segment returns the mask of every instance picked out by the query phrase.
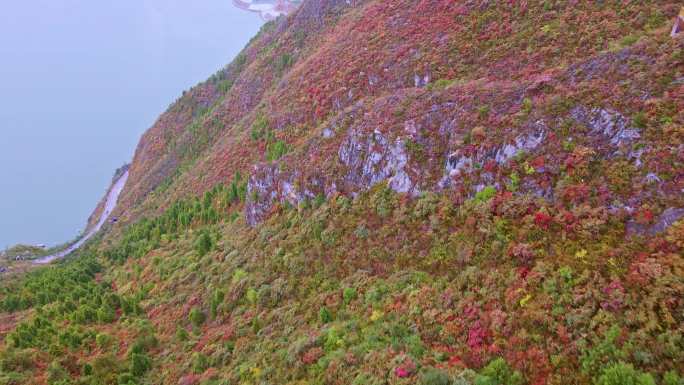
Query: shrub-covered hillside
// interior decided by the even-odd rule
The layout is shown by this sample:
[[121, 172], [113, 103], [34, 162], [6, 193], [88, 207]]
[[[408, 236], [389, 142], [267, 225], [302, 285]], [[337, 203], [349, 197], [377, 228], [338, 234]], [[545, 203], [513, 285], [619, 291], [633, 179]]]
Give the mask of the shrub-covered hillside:
[[542, 199], [487, 190], [458, 206], [445, 195], [427, 194], [412, 200], [381, 184], [354, 199], [340, 195], [312, 200], [297, 207], [285, 206], [257, 228], [250, 228], [238, 214], [241, 188], [219, 188], [194, 201], [179, 202], [161, 216], [129, 227], [120, 240], [98, 251], [94, 246], [65, 262], [35, 272], [3, 288], [3, 343], [0, 353], [1, 383], [99, 384], [681, 384], [683, 341], [682, 334], [684, 225], [681, 221], [656, 236], [626, 238], [621, 221], [588, 204], [575, 210], [576, 224], [568, 227], [563, 221], [571, 212], [550, 216]]
[[447, 385], [597, 384], [684, 385], [684, 34], [670, 38], [670, 26], [681, 5], [674, 1], [454, 1], [306, 0], [294, 14], [268, 23], [232, 64], [180, 97], [141, 139], [116, 215], [123, 219], [70, 259], [0, 284], [0, 384], [252, 384], [402, 384]]

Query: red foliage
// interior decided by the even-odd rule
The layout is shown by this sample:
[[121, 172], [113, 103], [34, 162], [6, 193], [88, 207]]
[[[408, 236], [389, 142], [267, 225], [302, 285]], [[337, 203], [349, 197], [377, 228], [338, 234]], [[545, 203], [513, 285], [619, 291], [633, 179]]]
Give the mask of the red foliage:
[[654, 215], [652, 211], [649, 207], [641, 207], [635, 214], [635, 218], [636, 222], [642, 225], [647, 225], [653, 223], [654, 219]]
[[548, 214], [544, 211], [540, 210], [535, 213], [534, 218], [534, 223], [539, 227], [543, 229], [549, 229], [549, 227], [553, 220], [553, 218]]
[[630, 264], [626, 278], [626, 279], [629, 284], [639, 287], [647, 284], [652, 280], [658, 279], [664, 272], [663, 266], [654, 258], [650, 258], [646, 253], [642, 253]]
[[416, 364], [410, 357], [406, 357], [402, 363], [394, 369], [394, 373], [397, 377], [402, 378], [406, 378], [411, 376], [415, 373], [417, 369]]
[[538, 172], [542, 172], [546, 163], [544, 154], [536, 157], [529, 162], [530, 166], [531, 166]]
[[396, 367], [394, 373], [395, 371], [395, 375], [400, 378], [406, 378], [410, 376], [411, 374], [408, 370], [403, 367]]
[[463, 362], [463, 361], [460, 356], [456, 355], [453, 355], [448, 359], [447, 364], [449, 367], [453, 367], [455, 366], [460, 367], [464, 367], [465, 365]]
[[314, 363], [318, 361], [324, 354], [323, 348], [319, 347], [314, 347], [310, 349], [302, 356], [301, 360], [305, 365], [309, 365]]
[[483, 326], [480, 320], [478, 320], [469, 328], [468, 335], [467, 344], [471, 349], [476, 350], [482, 349], [486, 344], [486, 340], [489, 335], [489, 331]]
[[577, 184], [575, 185], [570, 185], [565, 187], [562, 192], [562, 197], [563, 201], [570, 204], [574, 204], [586, 201], [589, 198], [591, 191], [590, 187], [584, 184]]
[[184, 376], [179, 380], [178, 385], [194, 385], [198, 384], [201, 378], [199, 375], [191, 374], [189, 374]]
[[601, 303], [602, 309], [615, 312], [621, 309], [623, 305], [625, 298], [625, 291], [620, 281], [614, 280], [608, 286], [603, 289], [603, 293], [607, 295], [607, 299]]
[[523, 243], [519, 243], [515, 244], [512, 244], [509, 246], [508, 253], [509, 256], [515, 258], [520, 264], [525, 265], [529, 265], [533, 260], [535, 256], [534, 251], [529, 244]]

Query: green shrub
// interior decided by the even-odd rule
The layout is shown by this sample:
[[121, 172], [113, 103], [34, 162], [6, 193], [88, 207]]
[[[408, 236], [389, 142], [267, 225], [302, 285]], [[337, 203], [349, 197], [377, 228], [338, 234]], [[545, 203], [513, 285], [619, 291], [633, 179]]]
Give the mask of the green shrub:
[[47, 370], [47, 383], [50, 385], [54, 385], [61, 384], [65, 381], [69, 379], [69, 374], [62, 366], [59, 362], [53, 361], [49, 366]]
[[427, 86], [430, 88], [428, 89], [432, 88], [438, 90], [443, 90], [454, 84], [456, 81], [456, 79], [439, 79], [436, 81]]
[[272, 162], [278, 160], [288, 152], [288, 148], [285, 142], [281, 140], [276, 141], [278, 142], [272, 143], [268, 143], [266, 151], [266, 157], [267, 161]]
[[270, 128], [269, 127], [269, 123], [267, 118], [261, 113], [255, 120], [252, 125], [250, 134], [252, 139], [255, 141], [257, 141], [265, 137]]
[[345, 304], [348, 304], [357, 298], [357, 294], [356, 289], [351, 287], [348, 287], [343, 290], [343, 300]]
[[176, 337], [178, 341], [183, 342], [187, 341], [189, 337], [189, 335], [186, 329], [182, 327], [179, 326], [176, 331]]
[[151, 369], [152, 365], [151, 359], [147, 355], [143, 353], [133, 353], [130, 357], [129, 365], [129, 369], [132, 375], [139, 377]]
[[451, 385], [451, 380], [448, 374], [441, 370], [434, 368], [428, 368], [422, 372], [420, 377], [419, 384], [422, 385]]
[[644, 112], [637, 112], [633, 117], [632, 121], [633, 125], [637, 128], [642, 129], [646, 128], [647, 122], [647, 118]]
[[260, 306], [265, 307], [273, 306], [277, 303], [275, 302], [273, 292], [270, 285], [262, 285], [259, 289], [257, 293], [257, 301]]
[[231, 183], [228, 187], [226, 191], [226, 200], [228, 204], [238, 203], [245, 199], [246, 189], [247, 182], [242, 180], [241, 173], [237, 172], [234, 177]]
[[21, 385], [27, 383], [27, 378], [20, 373], [14, 372], [8, 372], [0, 371], [0, 385]]
[[7, 348], [0, 350], [0, 372], [8, 373], [14, 371], [25, 371], [33, 368], [33, 357], [30, 350], [19, 350]]
[[684, 385], [684, 378], [682, 378], [678, 375], [676, 371], [672, 370], [673, 371], [668, 371], [663, 377], [663, 385]]
[[477, 192], [474, 198], [476, 201], [480, 202], [484, 202], [488, 201], [493, 197], [496, 195], [496, 188], [493, 186], [485, 186], [481, 191]]
[[371, 197], [371, 205], [375, 207], [376, 213], [381, 217], [389, 217], [393, 212], [398, 203], [397, 194], [390, 188], [386, 185], [384, 185], [376, 191]]
[[95, 321], [97, 318], [97, 313], [91, 306], [87, 305], [81, 305], [73, 314], [72, 312], [71, 319], [73, 323], [80, 324], [86, 324]]
[[122, 298], [121, 301], [121, 308], [124, 314], [129, 315], [133, 315], [137, 314], [141, 312], [141, 310], [137, 302], [134, 298]]
[[196, 242], [195, 248], [197, 252], [200, 256], [204, 256], [213, 249], [213, 240], [207, 230], [202, 230]]
[[199, 327], [204, 323], [206, 319], [206, 315], [202, 311], [197, 308], [193, 308], [189, 313], [189, 317], [190, 321], [194, 327]]
[[519, 385], [523, 384], [524, 380], [521, 374], [517, 371], [512, 370], [503, 358], [497, 358], [489, 363], [475, 378], [474, 385]]
[[628, 36], [624, 36], [620, 41], [620, 45], [623, 47], [631, 46], [639, 40], [639, 37], [635, 35], [626, 35]]
[[344, 341], [344, 336], [343, 332], [336, 328], [331, 327], [321, 336], [323, 339], [323, 346], [326, 352], [330, 352], [334, 351], [338, 349], [343, 345]]
[[580, 363], [582, 372], [593, 377], [597, 375], [604, 366], [611, 364], [616, 363], [625, 357], [625, 353], [617, 346], [618, 337], [620, 336], [621, 328], [617, 325], [613, 325], [606, 333], [603, 339], [592, 347], [583, 351], [580, 357]]
[[101, 323], [110, 323], [116, 320], [116, 313], [114, 309], [108, 306], [104, 305], [97, 310], [96, 315], [97, 321]]
[[192, 370], [195, 374], [199, 374], [204, 372], [209, 366], [209, 362], [207, 356], [199, 352], [194, 352], [191, 357], [192, 365]]
[[276, 72], [281, 73], [292, 66], [294, 62], [294, 60], [292, 56], [288, 53], [283, 53], [285, 54], [280, 55], [276, 62]]
[[215, 290], [212, 296], [210, 305], [211, 307], [211, 313], [212, 317], [216, 317], [218, 312], [218, 307], [223, 301], [225, 296], [225, 292], [222, 290], [219, 289]]
[[426, 150], [424, 145], [412, 139], [407, 139], [403, 142], [406, 148], [412, 159], [419, 161], [425, 160], [426, 155]]
[[378, 282], [378, 283], [367, 291], [365, 295], [365, 300], [367, 304], [375, 305], [379, 303], [385, 296], [389, 291], [389, 289], [386, 284], [382, 282]]
[[117, 379], [117, 384], [120, 385], [137, 385], [138, 383], [136, 379], [136, 376], [130, 373], [126, 372], [119, 375]]
[[259, 334], [258, 333], [261, 329], [263, 327], [263, 323], [262, 322], [258, 316], [254, 316], [252, 320], [251, 325], [252, 332], [255, 334]]
[[328, 324], [326, 323], [332, 322], [333, 318], [331, 313], [326, 307], [322, 307], [319, 311], [319, 320], [324, 324]]
[[101, 383], [106, 384], [113, 383], [116, 379], [117, 375], [122, 369], [122, 364], [116, 357], [109, 353], [101, 355], [94, 359], [92, 363], [93, 369], [93, 377], [101, 381], [93, 381], [96, 383]]
[[369, 232], [368, 228], [363, 225], [360, 225], [355, 229], [354, 234], [355, 236], [360, 239], [364, 239], [368, 238], [369, 234]]
[[248, 274], [245, 270], [241, 269], [236, 269], [233, 274], [231, 281], [234, 284], [238, 283], [242, 280], [248, 276]]
[[[512, 192], [513, 192], [517, 191], [520, 185], [520, 177], [518, 173], [513, 171], [510, 175], [510, 182], [506, 184], [507, 189]], [[493, 194], [488, 198], [484, 200], [489, 200], [490, 197], [496, 194]]]
[[382, 385], [387, 383], [383, 380], [383, 379], [375, 377], [369, 374], [362, 373], [358, 375], [357, 375], [352, 383], [352, 385]]
[[255, 305], [258, 299], [258, 292], [253, 288], [249, 288], [246, 293], [246, 298], [248, 302]]
[[96, 344], [100, 349], [104, 350], [108, 348], [111, 344], [113, 339], [110, 335], [103, 333], [98, 333], [96, 337]]
[[320, 208], [325, 202], [326, 200], [326, 196], [323, 194], [318, 194], [315, 198], [313, 202], [313, 207], [316, 209]]
[[528, 114], [531, 112], [533, 105], [532, 101], [528, 98], [524, 98], [522, 103], [521, 110], [523, 113]]
[[226, 79], [227, 80], [224, 80], [219, 83], [218, 84], [217, 88], [221, 94], [225, 94], [232, 88], [233, 84], [234, 83], [230, 80]]
[[641, 372], [637, 370], [630, 364], [626, 364], [623, 362], [619, 362], [604, 369], [602, 373], [595, 382], [595, 385], [655, 385], [655, 382], [653, 378], [650, 374]]
[[479, 117], [483, 119], [489, 116], [490, 111], [490, 107], [488, 105], [485, 105], [478, 107], [477, 112], [478, 110]]
[[129, 356], [134, 353], [143, 353], [148, 351], [153, 348], [157, 347], [159, 343], [157, 339], [153, 334], [147, 332], [137, 337], [129, 349]]

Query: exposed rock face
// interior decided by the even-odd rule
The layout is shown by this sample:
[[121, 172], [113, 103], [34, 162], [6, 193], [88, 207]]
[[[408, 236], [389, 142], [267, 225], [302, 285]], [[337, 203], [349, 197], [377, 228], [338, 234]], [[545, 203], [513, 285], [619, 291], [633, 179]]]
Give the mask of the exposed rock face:
[[245, 210], [246, 221], [251, 225], [256, 224], [270, 209], [272, 203], [278, 196], [277, 189], [279, 172], [276, 164], [260, 167], [256, 165], [247, 185], [247, 198], [248, 204]]
[[598, 151], [605, 152], [608, 157], [623, 156], [633, 161], [637, 167], [641, 167], [642, 163], [643, 148], [634, 148], [634, 144], [642, 137], [639, 131], [631, 125], [631, 120], [618, 112], [609, 109], [599, 108], [589, 109], [583, 106], [577, 106], [570, 113], [571, 117], [580, 123], [590, 128], [589, 136], [594, 138], [594, 145]]
[[607, 139], [610, 145], [619, 149], [627, 146], [641, 137], [637, 129], [631, 127], [629, 119], [616, 111], [600, 108], [588, 109], [583, 106], [578, 106], [572, 110], [570, 114], [575, 120], [588, 126], [591, 130], [590, 134], [598, 134]]
[[[339, 191], [338, 186], [342, 186], [353, 195], [359, 192], [366, 190], [383, 181], [387, 181], [389, 187], [398, 192], [415, 194], [419, 193], [406, 170], [409, 161], [404, 142], [399, 138], [391, 141], [376, 129], [371, 135], [366, 135], [359, 130], [351, 128], [338, 150], [338, 163], [347, 172], [339, 175], [323, 175], [310, 170], [294, 171], [281, 171], [279, 164], [261, 164], [255, 167], [248, 183], [247, 190], [246, 220], [251, 225], [258, 223], [271, 209], [275, 202], [287, 202], [295, 206], [308, 199], [313, 199], [319, 195], [330, 196]], [[333, 134], [329, 129], [323, 133], [329, 137]], [[287, 157], [281, 162], [287, 162]]]
[[[321, 170], [311, 165], [300, 166], [296, 171], [282, 171], [282, 166], [265, 164], [256, 167], [249, 181], [246, 220], [253, 225], [262, 220], [276, 202], [288, 202], [295, 205], [321, 194], [328, 196], [338, 192], [353, 196], [383, 182], [394, 191], [417, 196], [422, 191], [451, 189], [470, 196], [490, 185], [499, 190], [513, 182], [503, 171], [515, 164], [516, 156], [551, 158], [561, 150], [558, 140], [549, 141], [561, 120], [531, 119], [512, 132], [518, 135], [507, 138], [487, 138], [485, 131], [477, 135], [486, 137], [473, 144], [462, 144], [463, 130], [471, 131], [470, 127], [459, 128], [458, 122], [467, 116], [469, 111], [452, 102], [427, 105], [420, 118], [409, 118], [400, 123], [401, 129], [384, 132], [369, 123], [368, 106], [357, 105], [321, 129], [321, 135], [310, 146], [310, 153], [298, 157], [312, 157], [321, 144], [320, 140], [336, 144], [336, 158], [328, 160], [335, 172]], [[567, 113], [567, 117], [584, 126], [583, 143], [591, 148], [595, 155], [604, 158], [622, 157], [632, 160], [637, 168], [642, 166], [642, 156], [647, 148], [635, 146], [642, 136], [626, 116], [609, 108], [589, 108], [578, 104]], [[516, 187], [519, 193], [531, 193], [539, 197], [553, 199], [553, 187], [549, 182], [549, 172], [558, 174], [560, 165], [542, 164], [533, 167], [528, 164], [522, 172], [531, 174]], [[408, 142], [421, 148], [423, 160], [413, 156], [407, 147]], [[441, 163], [441, 170], [433, 170], [424, 163], [432, 160]], [[281, 161], [287, 164], [302, 164], [301, 159], [287, 157]], [[650, 172], [645, 178], [651, 184], [659, 178]], [[393, 99], [393, 105], [401, 102]], [[571, 134], [567, 140], [574, 140]]]
[[417, 87], [424, 87], [428, 85], [430, 81], [430, 75], [428, 74], [423, 75], [415, 74], [414, 77], [414, 86]]
[[[335, 172], [326, 172], [309, 165], [302, 166], [295, 171], [283, 171], [275, 165], [258, 166], [250, 179], [246, 216], [249, 224], [255, 224], [265, 217], [275, 202], [288, 202], [295, 205], [321, 194], [328, 196], [338, 192], [353, 196], [383, 182], [396, 192], [417, 196], [422, 191], [451, 189], [470, 196], [490, 185], [499, 190], [513, 182], [503, 171], [515, 164], [516, 156], [552, 158], [561, 150], [558, 140], [549, 141], [562, 120], [531, 119], [515, 130], [509, 130], [517, 136], [498, 138], [486, 138], [486, 133], [483, 141], [472, 144], [462, 144], [463, 130], [470, 131], [471, 127], [459, 128], [458, 122], [467, 116], [468, 110], [452, 102], [425, 106], [421, 118], [409, 118], [400, 123], [401, 128], [384, 132], [368, 123], [368, 107], [357, 105], [324, 127], [318, 140], [337, 143], [336, 158], [329, 160]], [[641, 138], [641, 134], [628, 117], [610, 108], [590, 108], [579, 105], [571, 108], [566, 117], [585, 127], [586, 131], [582, 133], [583, 143], [594, 151], [594, 156], [605, 158], [623, 157], [632, 161], [637, 168], [643, 167], [642, 157], [649, 148], [636, 145]], [[557, 164], [526, 166], [530, 176], [519, 182], [518, 191], [553, 200], [553, 187], [549, 182], [549, 172], [556, 175], [561, 165]], [[406, 146], [409, 142], [421, 148], [423, 159], [414, 157]], [[646, 173], [644, 178], [651, 186], [660, 179], [654, 173]], [[433, 170], [424, 163], [431, 160], [443, 164], [441, 170]], [[294, 164], [302, 164], [295, 158], [282, 161]], [[309, 148], [318, 149], [321, 143], [314, 142]], [[313, 157], [312, 152], [301, 157]], [[567, 140], [574, 140], [572, 133]], [[402, 102], [393, 99], [393, 104]], [[631, 201], [630, 206], [639, 202]]]
[[446, 188], [450, 186], [453, 180], [457, 179], [460, 175], [474, 171], [475, 165], [480, 165], [485, 163], [490, 160], [494, 160], [499, 166], [503, 165], [521, 151], [532, 152], [543, 143], [546, 127], [545, 122], [539, 121], [533, 124], [533, 129], [530, 133], [516, 137], [512, 142], [493, 149], [477, 148], [469, 146], [459, 149], [449, 154], [446, 161], [444, 177], [439, 181], [439, 188]]
[[674, 24], [672, 28], [670, 36], [674, 38], [675, 37], [681, 33], [684, 29], [684, 7], [682, 7], [679, 14], [675, 19]]
[[404, 143], [399, 137], [393, 141], [388, 140], [378, 129], [374, 130], [372, 134], [368, 135], [355, 129], [350, 129], [346, 138], [340, 147], [338, 153], [340, 162], [346, 166], [348, 171], [344, 178], [345, 183], [358, 187], [363, 190], [367, 189], [382, 181], [387, 180], [390, 188], [401, 193], [413, 192], [413, 184], [405, 169], [408, 162], [408, 156]]
[[[281, 164], [275, 163], [263, 163], [254, 167], [253, 172], [249, 179], [247, 186], [247, 202], [245, 212], [245, 216], [247, 223], [253, 226], [262, 220], [269, 213], [275, 202], [287, 202], [295, 207], [306, 200], [311, 200], [320, 195], [329, 196], [336, 192], [336, 188], [334, 184], [326, 186], [322, 178], [311, 176], [307, 177], [296, 171], [284, 171], [280, 169]], [[282, 161], [287, 163], [287, 157]]]

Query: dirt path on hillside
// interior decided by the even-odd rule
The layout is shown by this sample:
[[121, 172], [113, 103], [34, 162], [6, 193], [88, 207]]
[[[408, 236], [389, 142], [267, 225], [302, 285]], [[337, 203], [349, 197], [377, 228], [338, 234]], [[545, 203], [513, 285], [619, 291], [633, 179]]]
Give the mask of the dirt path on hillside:
[[46, 264], [66, 256], [80, 247], [89, 239], [97, 233], [104, 224], [116, 206], [120, 194], [124, 187], [129, 175], [129, 171], [126, 171], [114, 184], [108, 194], [106, 199], [105, 206], [98, 222], [92, 229], [76, 242], [64, 250], [54, 254], [37, 259], [33, 262], [36, 264]]

